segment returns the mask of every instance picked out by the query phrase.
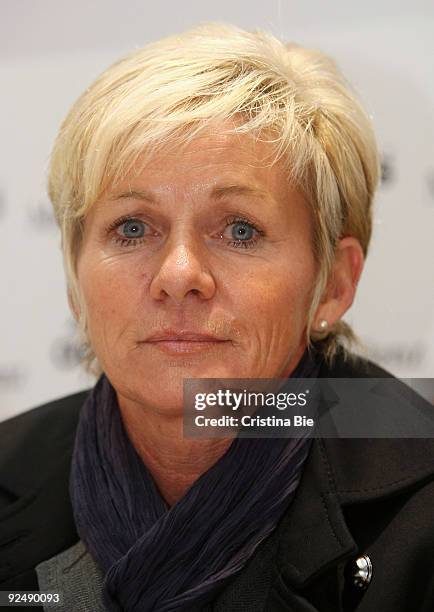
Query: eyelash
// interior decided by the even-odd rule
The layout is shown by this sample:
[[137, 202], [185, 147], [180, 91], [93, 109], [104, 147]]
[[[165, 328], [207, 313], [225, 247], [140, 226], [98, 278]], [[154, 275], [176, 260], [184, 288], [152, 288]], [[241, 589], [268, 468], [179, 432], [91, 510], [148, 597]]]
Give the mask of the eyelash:
[[[243, 224], [253, 229], [259, 236], [263, 236], [266, 234], [261, 230], [252, 222], [245, 218], [237, 216], [234, 216], [226, 219], [225, 229], [231, 225], [238, 223]], [[228, 240], [226, 245], [236, 248], [251, 248], [255, 246], [259, 239], [257, 237], [246, 240]], [[135, 238], [128, 238], [119, 236], [115, 238], [114, 242], [122, 247], [136, 246], [145, 241], [145, 237]], [[113, 232], [127, 222], [137, 222], [147, 224], [139, 219], [131, 216], [123, 216], [108, 226], [108, 233]]]

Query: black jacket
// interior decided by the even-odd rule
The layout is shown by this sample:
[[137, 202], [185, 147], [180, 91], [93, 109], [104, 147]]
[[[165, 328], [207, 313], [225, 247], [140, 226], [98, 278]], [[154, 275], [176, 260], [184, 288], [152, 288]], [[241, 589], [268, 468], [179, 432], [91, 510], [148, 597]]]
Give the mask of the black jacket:
[[[246, 611], [339, 612], [434, 612], [434, 439], [355, 439], [325, 440], [315, 439], [295, 499], [273, 534], [260, 545], [243, 570], [231, 580], [208, 610]], [[38, 581], [34, 569], [37, 564], [68, 548], [78, 541], [71, 508], [68, 486], [72, 449], [79, 412], [88, 392], [84, 391], [49, 403], [0, 424], [0, 590], [38, 590]], [[331, 370], [323, 366], [320, 377], [382, 377], [390, 375], [367, 361], [345, 362], [340, 356]], [[369, 556], [373, 569], [372, 579], [364, 590], [354, 584], [354, 561], [362, 555]]]

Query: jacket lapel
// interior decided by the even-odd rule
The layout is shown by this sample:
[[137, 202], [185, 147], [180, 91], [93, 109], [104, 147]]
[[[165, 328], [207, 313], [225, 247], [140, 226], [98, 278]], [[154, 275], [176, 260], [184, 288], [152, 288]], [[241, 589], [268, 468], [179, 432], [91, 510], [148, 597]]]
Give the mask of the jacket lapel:
[[332, 564], [356, 555], [357, 547], [347, 527], [335, 488], [327, 455], [322, 441], [316, 438], [312, 444], [310, 455], [298, 490], [294, 500], [281, 522], [279, 527], [280, 539], [277, 560], [278, 566], [285, 581], [296, 589], [302, 588], [320, 572]]

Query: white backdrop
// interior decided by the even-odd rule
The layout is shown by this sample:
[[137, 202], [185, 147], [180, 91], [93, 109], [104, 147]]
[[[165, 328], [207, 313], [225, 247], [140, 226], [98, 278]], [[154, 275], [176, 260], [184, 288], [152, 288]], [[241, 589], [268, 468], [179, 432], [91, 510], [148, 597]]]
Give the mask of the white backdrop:
[[47, 165], [51, 146], [60, 122], [75, 99], [93, 79], [113, 61], [138, 46], [205, 21], [221, 20], [247, 28], [266, 28], [284, 39], [319, 48], [333, 56], [357, 89], [373, 117], [384, 162], [384, 179], [377, 196], [374, 237], [356, 302], [347, 317], [366, 344], [370, 355], [399, 377], [433, 377], [434, 365], [434, 284], [433, 279], [434, 179], [434, 4], [430, 1], [399, 2], [382, 0], [360, 3], [341, 1], [302, 0], [294, 1], [233, 0], [168, 2], [89, 0], [3, 0], [0, 6], [0, 211], [2, 314], [0, 321], [0, 420], [48, 400], [89, 386], [94, 382], [78, 367], [74, 324], [67, 307], [58, 232], [53, 220], [45, 188]]

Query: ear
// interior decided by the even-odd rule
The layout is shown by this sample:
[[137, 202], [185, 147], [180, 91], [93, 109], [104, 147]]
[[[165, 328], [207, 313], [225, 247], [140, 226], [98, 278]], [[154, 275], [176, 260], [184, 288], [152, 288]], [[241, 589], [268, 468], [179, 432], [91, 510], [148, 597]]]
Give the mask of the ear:
[[342, 317], [352, 304], [356, 293], [357, 285], [363, 269], [364, 261], [364, 257], [362, 248], [358, 240], [353, 237], [346, 237], [340, 240], [335, 250], [335, 258], [325, 293], [316, 313], [313, 324], [313, 330], [321, 332], [326, 331], [321, 326], [321, 321], [327, 321], [326, 329], [331, 327]]

